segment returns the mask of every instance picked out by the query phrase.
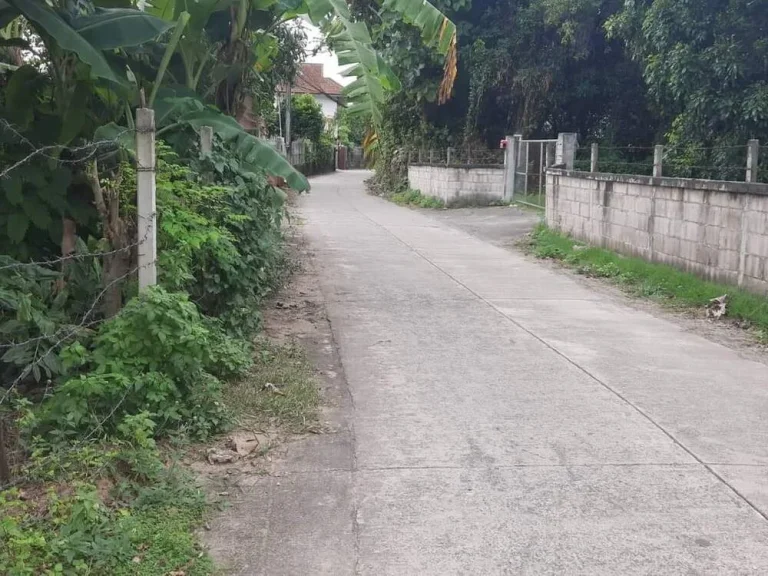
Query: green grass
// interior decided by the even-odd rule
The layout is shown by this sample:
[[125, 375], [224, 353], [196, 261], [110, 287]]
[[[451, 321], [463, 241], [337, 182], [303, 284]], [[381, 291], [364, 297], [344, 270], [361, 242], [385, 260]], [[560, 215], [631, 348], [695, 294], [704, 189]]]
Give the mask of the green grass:
[[226, 391], [227, 404], [233, 409], [239, 421], [254, 425], [274, 426], [291, 433], [303, 433], [316, 423], [319, 394], [312, 367], [299, 347], [292, 344], [280, 346], [262, 340], [257, 343], [254, 366], [248, 376], [240, 381], [229, 385]]
[[[135, 418], [131, 434], [135, 441], [94, 441], [72, 445], [53, 445], [41, 440], [31, 446], [31, 455], [20, 475], [25, 480], [20, 487], [0, 491], [0, 574], [14, 576], [73, 574], [95, 576], [106, 574], [117, 576], [159, 576], [173, 574], [204, 576], [217, 573], [212, 561], [199, 544], [194, 532], [203, 523], [208, 507], [205, 495], [187, 471], [175, 462], [188, 439], [182, 434], [158, 448], [151, 436], [151, 429], [143, 419]], [[256, 345], [254, 366], [245, 379], [227, 384], [225, 400], [239, 422], [250, 427], [264, 426], [291, 433], [303, 433], [316, 426], [319, 394], [312, 368], [300, 348], [294, 345], [277, 346], [260, 340]]]
[[424, 195], [418, 190], [409, 189], [405, 191], [396, 193], [389, 196], [390, 200], [397, 204], [425, 208], [439, 209], [445, 207], [444, 203], [440, 198]]
[[59, 574], [134, 576], [152, 576], [183, 572], [187, 576], [206, 576], [214, 573], [213, 562], [196, 541], [194, 530], [202, 523], [206, 509], [205, 497], [186, 472], [177, 466], [164, 463], [171, 453], [159, 453], [151, 441], [142, 446], [99, 442], [80, 444], [68, 449], [60, 447], [44, 454], [34, 451], [25, 469], [25, 481], [22, 486], [0, 492], [0, 573], [15, 576]]
[[198, 544], [194, 532], [202, 522], [205, 507], [202, 497], [194, 501], [179, 501], [178, 497], [171, 500], [170, 505], [152, 506], [139, 511], [134, 515], [121, 520], [120, 530], [129, 534], [136, 547], [136, 555], [132, 557], [130, 563], [124, 562], [112, 573], [116, 576], [154, 576], [180, 570], [187, 576], [207, 576], [215, 573], [213, 562]]
[[745, 291], [732, 286], [704, 280], [694, 275], [663, 264], [652, 263], [639, 258], [626, 257], [605, 249], [587, 246], [567, 236], [551, 230], [542, 224], [531, 235], [530, 250], [537, 257], [557, 260], [585, 275], [608, 279], [634, 295], [656, 300], [666, 305], [682, 308], [703, 309], [710, 299], [729, 294], [727, 316], [747, 323], [757, 329], [761, 339], [768, 339], [768, 298]]

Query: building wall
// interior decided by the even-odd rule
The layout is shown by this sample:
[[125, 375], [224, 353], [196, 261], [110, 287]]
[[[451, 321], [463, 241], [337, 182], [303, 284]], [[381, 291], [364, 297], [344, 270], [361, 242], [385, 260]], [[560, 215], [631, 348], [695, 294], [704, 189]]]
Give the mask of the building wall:
[[550, 170], [547, 175], [546, 221], [548, 225], [589, 243], [655, 261], [669, 264], [714, 280], [738, 284], [762, 293], [768, 292], [768, 185], [702, 180], [641, 177]]
[[439, 166], [419, 164], [410, 164], [408, 168], [408, 177], [410, 188], [418, 190], [425, 195], [441, 198], [448, 205], [461, 202], [461, 199], [485, 202], [504, 199], [504, 167], [472, 166]]
[[322, 108], [323, 115], [327, 118], [334, 118], [336, 114], [337, 108], [337, 102], [324, 94], [313, 94], [314, 98], [321, 104]]

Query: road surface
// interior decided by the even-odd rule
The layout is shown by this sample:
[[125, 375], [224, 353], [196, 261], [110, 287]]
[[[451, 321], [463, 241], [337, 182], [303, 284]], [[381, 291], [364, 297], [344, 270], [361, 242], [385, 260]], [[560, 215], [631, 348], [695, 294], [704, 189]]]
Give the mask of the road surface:
[[635, 574], [768, 574], [768, 367], [580, 284], [521, 255], [483, 241], [425, 213], [397, 206], [364, 193], [364, 173], [346, 172], [316, 179], [300, 205], [350, 396], [342, 407], [343, 429], [337, 434], [318, 438], [312, 448], [275, 476], [257, 480], [248, 495], [255, 528], [232, 543], [254, 551], [239, 569], [241, 574], [366, 576], [546, 574], [622, 575]]

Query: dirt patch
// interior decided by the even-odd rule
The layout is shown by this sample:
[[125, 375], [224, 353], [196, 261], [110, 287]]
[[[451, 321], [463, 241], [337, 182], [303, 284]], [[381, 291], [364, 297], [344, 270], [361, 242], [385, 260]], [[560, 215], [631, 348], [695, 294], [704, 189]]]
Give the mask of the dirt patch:
[[[332, 467], [346, 467], [350, 430], [345, 418], [351, 404], [343, 372], [333, 339], [314, 263], [314, 258], [303, 236], [301, 221], [294, 215], [286, 242], [291, 272], [272, 298], [263, 306], [264, 336], [268, 344], [260, 350], [288, 356], [280, 362], [289, 362], [295, 353], [305, 369], [309, 369], [319, 400], [313, 421], [306, 424], [289, 414], [276, 425], [269, 419], [253, 419], [211, 445], [198, 448], [186, 461], [202, 481], [212, 501], [220, 504], [221, 511], [213, 516], [200, 535], [217, 564], [226, 569], [243, 570], [254, 560], [254, 549], [232, 545], [233, 534], [255, 534], [264, 531], [260, 515], [267, 513], [261, 503], [262, 482], [314, 466], [325, 466], [328, 458]], [[256, 384], [266, 392], [261, 401], [268, 403], [272, 394], [276, 401], [284, 389], [281, 374], [290, 379], [294, 376], [289, 365], [287, 373], [262, 372]]]

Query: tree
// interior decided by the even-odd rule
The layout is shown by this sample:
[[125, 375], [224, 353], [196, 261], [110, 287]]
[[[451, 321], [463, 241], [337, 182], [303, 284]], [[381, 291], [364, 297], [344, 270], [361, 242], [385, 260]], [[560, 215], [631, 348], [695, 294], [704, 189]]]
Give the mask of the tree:
[[744, 145], [747, 139], [766, 135], [768, 128], [768, 45], [765, 35], [768, 18], [764, 3], [747, 0], [702, 0], [695, 2], [675, 2], [668, 0], [646, 0], [628, 4], [606, 23], [609, 36], [625, 41], [631, 55], [642, 67], [650, 95], [664, 115], [668, 138], [672, 144], [691, 146], [713, 146]]
[[318, 143], [325, 129], [325, 120], [320, 103], [310, 94], [300, 94], [292, 96], [292, 108], [291, 113], [292, 131], [291, 138], [296, 139], [304, 138]]
[[346, 146], [361, 146], [365, 138], [371, 127], [371, 119], [363, 115], [350, 115], [345, 106], [340, 106], [337, 111], [334, 121], [339, 141]]

